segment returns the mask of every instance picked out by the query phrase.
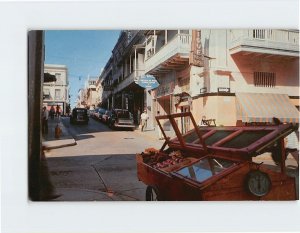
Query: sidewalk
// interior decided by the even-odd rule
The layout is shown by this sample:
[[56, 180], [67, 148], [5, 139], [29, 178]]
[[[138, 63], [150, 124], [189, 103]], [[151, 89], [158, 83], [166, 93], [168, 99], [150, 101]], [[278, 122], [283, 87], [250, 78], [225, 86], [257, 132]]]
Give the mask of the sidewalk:
[[[73, 137], [72, 137], [68, 131], [64, 126], [61, 120], [61, 118], [56, 118], [56, 117], [53, 119], [49, 118], [48, 121], [48, 134], [44, 136], [43, 135], [42, 144], [45, 149], [52, 149], [59, 148], [63, 147], [76, 145], [76, 142]], [[62, 132], [59, 139], [55, 138], [55, 128], [57, 125], [59, 126], [62, 131]]]
[[[143, 135], [149, 138], [150, 139], [155, 140], [159, 140], [159, 136], [157, 130], [153, 129], [150, 129], [146, 128], [143, 132], [137, 127], [134, 132], [135, 132], [139, 134]], [[162, 141], [164, 141], [163, 139]]]

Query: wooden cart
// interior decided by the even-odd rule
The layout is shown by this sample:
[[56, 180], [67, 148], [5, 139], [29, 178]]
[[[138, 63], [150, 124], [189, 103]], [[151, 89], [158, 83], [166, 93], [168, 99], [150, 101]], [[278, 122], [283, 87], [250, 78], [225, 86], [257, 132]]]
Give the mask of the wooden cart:
[[[160, 150], [152, 149], [147, 149], [142, 154], [136, 154], [138, 179], [147, 184], [146, 195], [146, 200], [246, 200], [296, 200], [296, 189], [295, 178], [286, 175], [285, 167], [284, 138], [294, 130], [292, 124], [283, 124], [275, 126], [225, 127], [203, 127], [197, 126], [190, 112], [155, 117], [165, 139], [165, 143]], [[272, 166], [261, 163], [254, 163], [252, 158], [266, 152], [272, 152], [278, 164], [277, 170]], [[171, 139], [168, 134], [175, 132], [176, 136]], [[171, 126], [166, 130], [165, 124]], [[188, 121], [190, 128], [186, 127]]]

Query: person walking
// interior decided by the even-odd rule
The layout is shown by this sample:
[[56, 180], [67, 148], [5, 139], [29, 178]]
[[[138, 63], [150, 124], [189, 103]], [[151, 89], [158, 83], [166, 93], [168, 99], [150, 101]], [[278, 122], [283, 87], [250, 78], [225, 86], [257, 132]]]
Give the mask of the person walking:
[[45, 135], [49, 134], [48, 133], [48, 120], [49, 114], [48, 110], [46, 106], [43, 107], [42, 118], [42, 133]]
[[56, 115], [59, 119], [60, 113], [60, 106], [58, 104], [56, 107]]
[[50, 116], [52, 120], [54, 119], [55, 111], [53, 104], [50, 109]]
[[[162, 132], [158, 124], [157, 123], [157, 127], [159, 140], [163, 140], [164, 139], [162, 133]], [[157, 116], [160, 116], [160, 111], [157, 111]]]
[[143, 132], [145, 127], [146, 127], [147, 121], [149, 118], [149, 117], [146, 110], [144, 110], [143, 114], [142, 112], [140, 119], [141, 117], [141, 132]]
[[137, 113], [137, 124], [140, 125], [140, 118], [141, 112], [140, 108], [138, 108]]

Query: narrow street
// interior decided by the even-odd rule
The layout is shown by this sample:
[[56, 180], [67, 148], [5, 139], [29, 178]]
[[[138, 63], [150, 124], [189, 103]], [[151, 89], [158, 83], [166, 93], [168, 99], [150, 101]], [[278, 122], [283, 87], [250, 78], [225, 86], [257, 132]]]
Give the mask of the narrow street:
[[108, 201], [112, 200], [116, 201], [127, 200], [145, 200], [145, 185], [137, 179], [136, 168], [135, 154], [144, 151], [144, 149], [149, 147], [160, 148], [163, 143], [155, 138], [155, 132], [146, 132], [142, 133], [137, 130], [133, 131], [119, 130], [111, 130], [104, 124], [93, 119], [90, 120], [88, 125], [71, 125], [68, 118], [63, 118], [62, 120], [65, 126], [77, 142], [77, 145], [57, 149], [53, 149], [46, 151], [46, 155], [49, 167], [50, 176], [57, 191], [61, 195], [56, 201], [82, 201], [103, 200]]

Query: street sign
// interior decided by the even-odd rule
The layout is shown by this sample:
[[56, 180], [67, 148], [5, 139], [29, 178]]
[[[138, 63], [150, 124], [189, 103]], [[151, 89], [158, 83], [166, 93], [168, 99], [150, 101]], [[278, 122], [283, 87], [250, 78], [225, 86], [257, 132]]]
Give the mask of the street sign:
[[136, 85], [137, 84], [142, 87], [148, 90], [151, 90], [158, 87], [159, 85], [159, 84], [154, 76], [150, 75], [145, 75], [141, 76], [139, 80], [136, 81]]

